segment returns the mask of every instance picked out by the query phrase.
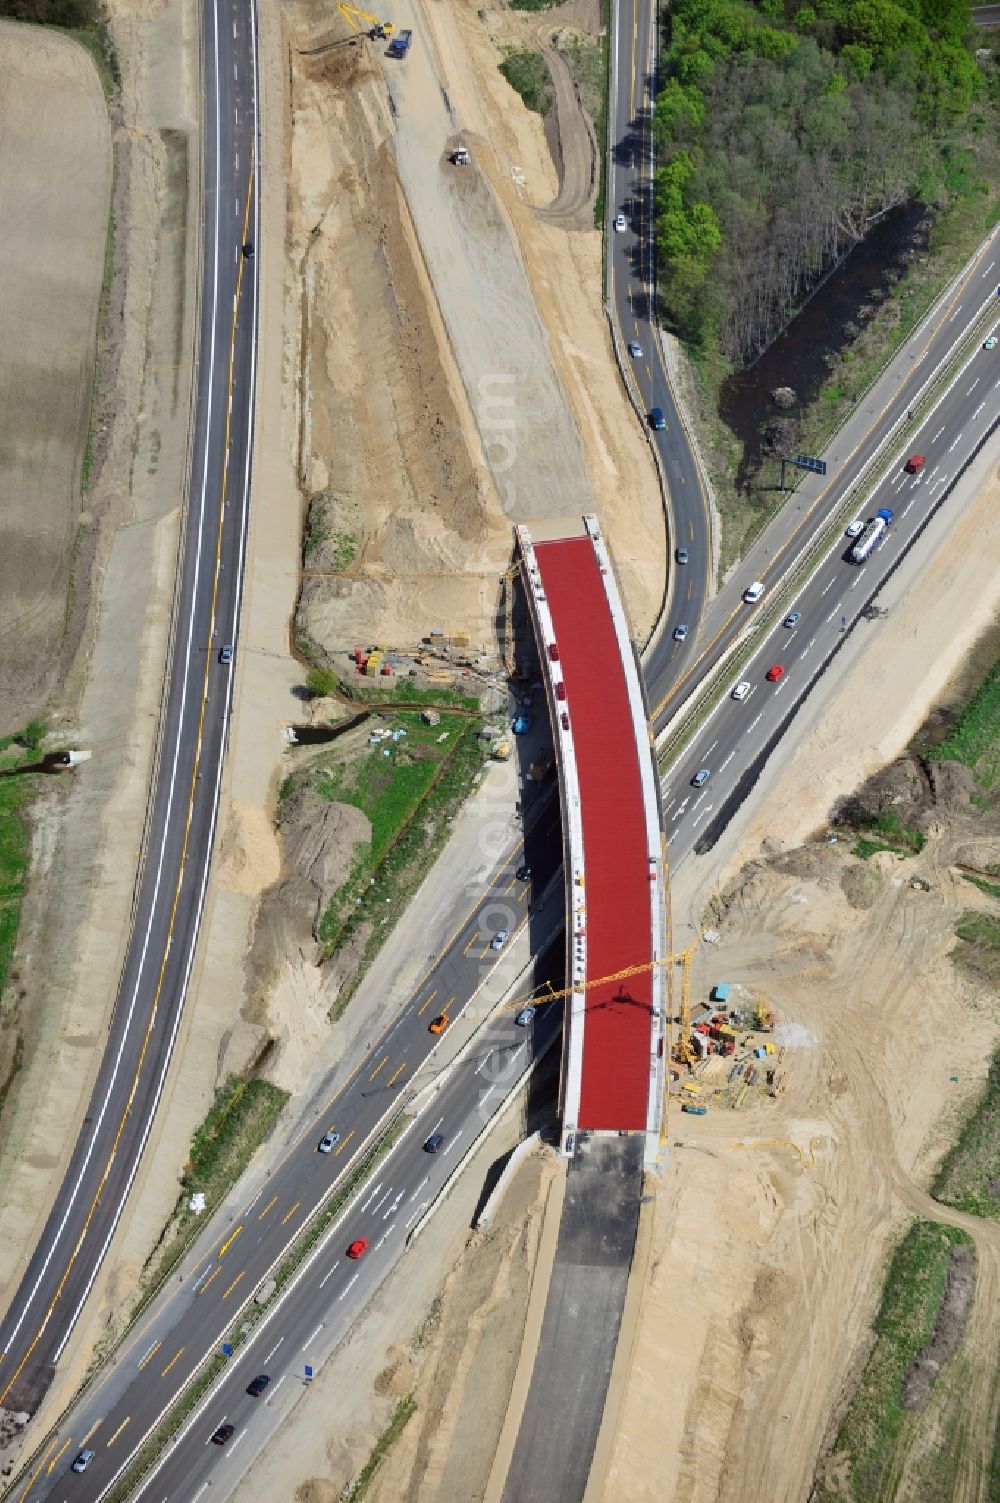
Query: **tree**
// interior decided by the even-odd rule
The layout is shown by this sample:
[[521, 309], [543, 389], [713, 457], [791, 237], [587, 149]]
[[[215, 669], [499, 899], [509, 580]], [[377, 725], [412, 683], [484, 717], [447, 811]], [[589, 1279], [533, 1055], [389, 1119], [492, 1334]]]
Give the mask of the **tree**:
[[309, 669], [306, 678], [306, 686], [313, 698], [321, 698], [330, 696], [335, 692], [337, 685], [337, 677], [333, 670], [327, 667], [314, 667]]
[[17, 738], [26, 749], [33, 752], [37, 752], [48, 734], [46, 723], [41, 720], [32, 720]]

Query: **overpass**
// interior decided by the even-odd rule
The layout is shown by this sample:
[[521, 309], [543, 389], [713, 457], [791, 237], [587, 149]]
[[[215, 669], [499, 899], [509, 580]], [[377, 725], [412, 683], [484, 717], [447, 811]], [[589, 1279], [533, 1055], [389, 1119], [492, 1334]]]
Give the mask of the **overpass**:
[[[563, 1152], [571, 1156], [580, 1133], [644, 1134], [646, 1160], [656, 1158], [663, 1080], [665, 877], [658, 789], [639, 671], [607, 546], [595, 517], [586, 516], [582, 534], [535, 542], [525, 527], [516, 529], [524, 582], [539, 649], [559, 772], [566, 885], [566, 986], [569, 990], [565, 1017], [560, 1110]], [[617, 980], [615, 973], [646, 966]]]

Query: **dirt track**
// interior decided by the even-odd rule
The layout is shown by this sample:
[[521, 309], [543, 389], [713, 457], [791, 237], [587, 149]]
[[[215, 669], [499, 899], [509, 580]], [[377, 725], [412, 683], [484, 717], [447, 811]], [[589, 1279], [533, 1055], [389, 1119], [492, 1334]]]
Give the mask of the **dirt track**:
[[7, 734], [43, 710], [59, 669], [70, 575], [79, 520], [81, 463], [87, 432], [111, 187], [111, 133], [103, 92], [92, 59], [78, 44], [54, 31], [0, 21], [0, 183], [5, 204], [2, 235], [3, 276], [0, 280], [0, 394], [4, 440], [0, 447], [0, 489], [4, 497], [0, 563], [0, 734]]

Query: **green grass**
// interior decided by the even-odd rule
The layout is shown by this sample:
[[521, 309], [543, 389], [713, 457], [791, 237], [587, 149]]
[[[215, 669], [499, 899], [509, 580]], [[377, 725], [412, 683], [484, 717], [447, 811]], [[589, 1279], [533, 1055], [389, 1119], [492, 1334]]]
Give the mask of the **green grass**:
[[933, 1193], [936, 1198], [969, 1214], [1000, 1221], [1000, 1047], [994, 1053], [983, 1094], [966, 1121], [958, 1140], [943, 1161], [934, 1184]]
[[993, 992], [1000, 984], [1000, 917], [968, 910], [956, 927], [956, 934], [961, 943], [950, 952], [951, 961], [973, 982]]
[[554, 95], [548, 69], [541, 51], [510, 49], [500, 67], [500, 71], [511, 86], [521, 97], [526, 107], [545, 117], [553, 107]]
[[920, 854], [926, 843], [926, 836], [916, 828], [902, 825], [897, 811], [891, 810], [876, 818], [854, 817], [849, 824], [855, 833], [861, 832], [852, 853], [864, 859], [879, 851], [888, 851], [896, 854], [907, 855]]
[[366, 1495], [380, 1465], [416, 1410], [416, 1402], [411, 1394], [398, 1401], [389, 1424], [379, 1437], [368, 1461], [357, 1478], [344, 1494], [348, 1503], [359, 1503]]
[[[216, 1093], [215, 1102], [193, 1137], [190, 1156], [182, 1175], [182, 1187], [172, 1218], [143, 1272], [142, 1296], [132, 1318], [147, 1304], [194, 1240], [199, 1228], [246, 1169], [256, 1151], [272, 1131], [290, 1094], [264, 1080], [232, 1076]], [[188, 1208], [191, 1196], [199, 1192], [205, 1195], [205, 1210], [198, 1216]]]
[[37, 790], [37, 774], [20, 771], [38, 760], [45, 734], [44, 722], [36, 721], [16, 735], [0, 740], [0, 775], [0, 805], [0, 1020], [6, 1030], [16, 1030], [6, 1074], [0, 1084], [0, 1112], [21, 1066], [24, 1048], [23, 1037], [19, 1030], [19, 998], [13, 985], [12, 969], [29, 866], [30, 846], [26, 812]]
[[367, 679], [359, 677], [341, 685], [349, 698], [356, 703], [403, 708], [414, 706], [437, 707], [454, 710], [463, 710], [471, 714], [479, 714], [479, 698], [445, 688], [420, 688], [405, 680], [386, 678]]
[[[379, 749], [358, 768], [320, 775], [319, 790], [331, 798], [344, 799], [364, 809], [372, 824], [372, 842], [356, 852], [348, 878], [332, 897], [319, 925], [319, 937], [330, 955], [347, 942], [360, 924], [373, 923], [354, 977], [343, 986], [330, 1013], [334, 1019], [342, 1014], [360, 977], [387, 938], [448, 837], [450, 821], [472, 789], [484, 764], [485, 746], [478, 738], [479, 719], [420, 728], [435, 738], [434, 750], [441, 755], [439, 760], [392, 764], [398, 752], [376, 764]], [[436, 745], [436, 736], [448, 730], [449, 742]]]
[[969, 873], [962, 873], [964, 879], [975, 887], [985, 895], [996, 900], [1000, 900], [1000, 885]]
[[927, 754], [930, 761], [958, 761], [969, 767], [982, 789], [992, 792], [1000, 780], [1000, 661], [992, 668], [946, 738]]
[[[888, 1503], [899, 1495], [894, 1491], [896, 1468], [920, 1430], [921, 1414], [905, 1411], [902, 1401], [902, 1380], [909, 1366], [930, 1340], [940, 1307], [952, 1249], [973, 1240], [963, 1230], [919, 1220], [913, 1223], [895, 1252], [885, 1282], [880, 1308], [874, 1323], [875, 1342], [832, 1448], [810, 1497], [817, 1503], [876, 1503]], [[942, 1453], [948, 1449], [951, 1439], [946, 1433], [941, 1440]], [[823, 1473], [837, 1481], [828, 1486]]]

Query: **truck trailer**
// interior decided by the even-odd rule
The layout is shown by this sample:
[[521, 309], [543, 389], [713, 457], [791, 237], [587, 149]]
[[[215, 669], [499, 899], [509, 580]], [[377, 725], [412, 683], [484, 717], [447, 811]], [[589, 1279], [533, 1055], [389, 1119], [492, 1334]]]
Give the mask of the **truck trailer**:
[[873, 519], [870, 519], [850, 550], [849, 557], [852, 562], [859, 563], [864, 562], [870, 555], [885, 533], [893, 518], [893, 512], [887, 508], [880, 508]]

